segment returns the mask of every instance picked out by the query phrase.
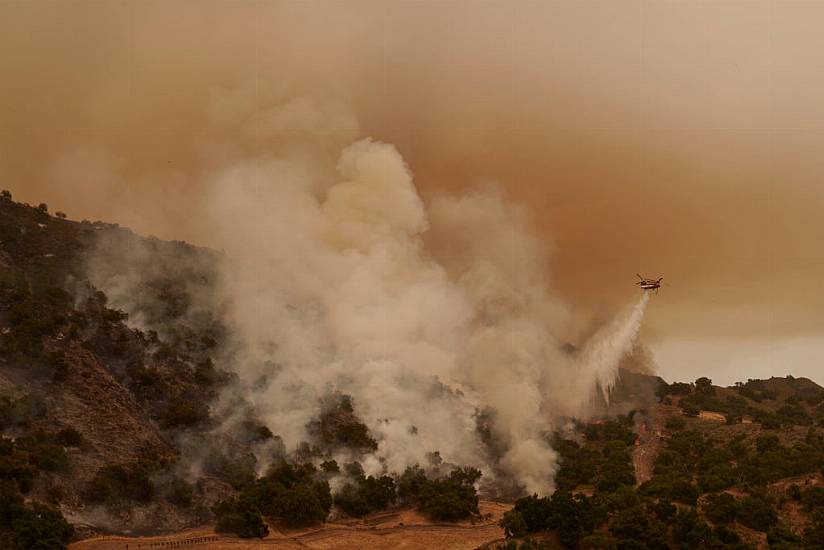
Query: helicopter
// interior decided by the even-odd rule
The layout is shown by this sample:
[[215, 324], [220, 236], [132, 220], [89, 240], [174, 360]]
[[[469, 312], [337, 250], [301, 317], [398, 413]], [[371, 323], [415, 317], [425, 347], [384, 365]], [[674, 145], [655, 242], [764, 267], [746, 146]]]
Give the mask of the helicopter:
[[645, 290], [655, 290], [656, 294], [662, 283], [663, 277], [656, 279], [646, 278], [640, 275], [641, 274], [636, 274], [640, 280], [634, 284]]

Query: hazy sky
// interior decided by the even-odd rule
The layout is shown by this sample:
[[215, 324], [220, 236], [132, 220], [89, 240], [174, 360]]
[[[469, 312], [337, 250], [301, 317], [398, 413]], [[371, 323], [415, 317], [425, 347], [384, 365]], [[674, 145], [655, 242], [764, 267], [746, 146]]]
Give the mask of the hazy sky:
[[323, 98], [355, 113], [362, 134], [395, 144], [406, 159], [425, 198], [494, 181], [528, 209], [535, 228], [551, 247], [553, 282], [583, 319], [603, 317], [634, 300], [636, 271], [671, 282], [650, 305], [642, 334], [666, 379], [684, 379], [707, 375], [722, 383], [758, 376], [793, 374], [824, 381], [824, 178], [824, 1], [481, 1], [297, 2], [278, 1], [168, 2], [4, 2], [0, 3], [0, 184], [20, 200], [45, 203], [74, 217], [117, 221], [142, 233], [198, 241], [198, 223], [188, 214], [206, 174], [230, 149], [259, 148], [219, 125], [225, 107], [246, 95], [256, 104], [292, 96]]

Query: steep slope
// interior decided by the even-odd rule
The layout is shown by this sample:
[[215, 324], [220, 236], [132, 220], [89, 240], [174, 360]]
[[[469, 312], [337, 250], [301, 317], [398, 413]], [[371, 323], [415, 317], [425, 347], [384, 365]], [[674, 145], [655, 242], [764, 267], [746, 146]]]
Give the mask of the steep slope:
[[[176, 528], [198, 521], [205, 511], [196, 504], [213, 500], [206, 489], [195, 491], [195, 504], [185, 509], [168, 505], [167, 498], [152, 498], [159, 509], [148, 513], [144, 521], [133, 518], [124, 507], [112, 506], [90, 509], [90, 487], [104, 466], [121, 465], [126, 469], [145, 470], [147, 477], [170, 475], [179, 451], [176, 440], [185, 428], [209, 424], [209, 404], [216, 395], [216, 386], [228, 379], [210, 361], [209, 352], [215, 345], [213, 326], [200, 332], [181, 322], [174, 335], [142, 331], [127, 324], [128, 315], [108, 305], [107, 296], [90, 283], [90, 266], [100, 254], [100, 242], [118, 242], [124, 259], [137, 244], [148, 249], [160, 243], [141, 239], [115, 225], [71, 221], [48, 214], [44, 205], [38, 208], [16, 203], [6, 196], [0, 199], [0, 421], [6, 437], [32, 437], [48, 442], [62, 430], [76, 430], [76, 442], [65, 449], [68, 458], [60, 468], [42, 470], [28, 496], [61, 505], [67, 516], [78, 522], [88, 521], [117, 528]], [[108, 261], [109, 278], [129, 273], [132, 263]], [[155, 303], [172, 304], [186, 295], [172, 290], [156, 293]], [[165, 243], [161, 246], [175, 247], [178, 258], [207, 253], [179, 243]], [[156, 323], [174, 321], [174, 308], [170, 306]], [[31, 452], [36, 462], [37, 450]]]

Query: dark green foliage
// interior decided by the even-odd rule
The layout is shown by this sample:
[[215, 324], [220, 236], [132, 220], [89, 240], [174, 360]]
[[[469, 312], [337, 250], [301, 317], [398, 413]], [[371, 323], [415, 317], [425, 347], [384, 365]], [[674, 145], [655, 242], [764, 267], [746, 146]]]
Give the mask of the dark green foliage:
[[158, 384], [161, 380], [160, 374], [157, 369], [146, 367], [141, 363], [135, 363], [126, 367], [126, 372], [132, 382], [137, 388], [139, 390]]
[[33, 360], [44, 360], [43, 338], [53, 334], [66, 323], [69, 306], [66, 299], [67, 295], [62, 289], [46, 285], [34, 286], [30, 290], [26, 282], [22, 282], [19, 288], [11, 293], [10, 302], [5, 305], [6, 317], [10, 325], [8, 332], [0, 337], [0, 351], [23, 362]]
[[477, 493], [474, 486], [481, 476], [481, 472], [474, 468], [459, 468], [452, 470], [446, 479], [429, 479], [423, 470], [418, 465], [406, 469], [397, 481], [397, 495], [402, 503], [415, 505], [421, 512], [436, 520], [443, 521], [455, 521], [479, 514]]
[[659, 520], [664, 522], [668, 520], [677, 512], [677, 507], [672, 503], [662, 499], [660, 499], [652, 506], [652, 510], [656, 516]]
[[217, 369], [214, 364], [211, 358], [206, 358], [196, 364], [194, 374], [195, 380], [200, 386], [209, 387], [221, 384], [227, 381], [228, 377], [226, 373]]
[[599, 452], [590, 445], [582, 446], [575, 442], [562, 439], [557, 433], [551, 443], [560, 455], [561, 468], [556, 477], [556, 483], [559, 489], [571, 490], [580, 485], [594, 485], [602, 492], [613, 492], [623, 485], [632, 485], [635, 481], [628, 445], [634, 442], [636, 436], [626, 425], [631, 423], [626, 416], [620, 420], [595, 423], [585, 427], [586, 439], [594, 444], [604, 442]]
[[422, 482], [413, 472], [405, 481], [403, 491], [405, 497], [417, 503], [418, 510], [435, 520], [442, 521], [457, 521], [479, 514], [477, 493], [473, 484], [480, 478], [480, 472], [473, 468], [453, 470], [447, 479], [428, 479]]
[[740, 500], [735, 499], [732, 495], [724, 493], [709, 496], [703, 508], [704, 513], [708, 519], [718, 524], [726, 524], [735, 521], [753, 529], [761, 531], [767, 531], [777, 522], [777, 515], [772, 505], [761, 497], [748, 495]]
[[378, 478], [371, 476], [366, 477], [360, 474], [352, 481], [347, 483], [335, 498], [334, 502], [342, 510], [350, 516], [361, 517], [370, 513], [388, 508], [396, 499], [396, 489], [395, 482], [391, 477], [385, 476]]
[[22, 498], [15, 483], [10, 480], [0, 480], [0, 547], [9, 550], [58, 550], [65, 549], [73, 533], [73, 528], [63, 517], [60, 512], [34, 501], [30, 506], [24, 505]]
[[335, 460], [326, 460], [321, 463], [321, 470], [326, 473], [340, 473], [340, 468]]
[[37, 469], [31, 458], [30, 454], [20, 450], [14, 442], [10, 439], [0, 437], [0, 480], [14, 482], [20, 491], [27, 493], [31, 488]]
[[0, 397], [0, 426], [5, 427], [25, 427], [29, 425], [32, 420], [44, 417], [46, 413], [46, 405], [42, 398], [36, 395], [27, 395], [16, 399], [4, 396]]
[[55, 435], [40, 432], [31, 436], [20, 437], [15, 440], [16, 447], [29, 453], [31, 460], [39, 470], [67, 472], [69, 468], [69, 458], [62, 444], [57, 439]]
[[681, 382], [675, 382], [669, 385], [663, 384], [660, 388], [658, 392], [659, 398], [667, 395], [687, 395], [691, 393], [693, 388], [692, 384]]
[[736, 383], [735, 388], [740, 394], [754, 401], [759, 403], [765, 400], [773, 400], [776, 396], [774, 391], [767, 389], [763, 380], [757, 380], [749, 379], [747, 383]]
[[674, 416], [666, 419], [665, 427], [670, 430], [680, 430], [684, 428], [686, 421], [681, 417]]
[[813, 421], [812, 417], [808, 414], [802, 406], [795, 404], [784, 404], [776, 410], [776, 414], [781, 422], [788, 425], [811, 425]]
[[804, 548], [815, 548], [817, 549], [824, 548], [824, 511], [819, 510], [812, 514], [812, 521], [810, 526], [805, 530], [802, 539]]
[[363, 451], [373, 451], [377, 449], [377, 442], [370, 436], [367, 428], [354, 413], [351, 396], [338, 393], [334, 393], [322, 401], [322, 410], [319, 418], [307, 424], [308, 431], [324, 445], [332, 449], [343, 447]]
[[737, 501], [733, 496], [727, 493], [709, 495], [703, 509], [704, 513], [708, 519], [716, 523], [729, 523], [735, 521], [737, 510]]
[[756, 452], [749, 453], [741, 458], [738, 469], [738, 477], [746, 482], [757, 485], [761, 485], [781, 479], [819, 471], [824, 461], [824, 447], [819, 440], [811, 443], [798, 443], [791, 447], [782, 446], [774, 436], [763, 436], [758, 439]]
[[695, 389], [696, 393], [714, 395], [715, 393], [714, 389], [712, 385], [712, 380], [706, 377], [701, 377], [695, 380]]
[[736, 518], [739, 523], [756, 530], [762, 531], [766, 531], [777, 522], [777, 515], [772, 505], [762, 498], [748, 495], [739, 502], [736, 507]]
[[650, 515], [642, 505], [623, 509], [618, 512], [612, 525], [610, 531], [618, 541], [618, 548], [667, 548], [667, 532], [666, 525], [660, 522], [655, 515]]
[[802, 538], [785, 527], [779, 525], [770, 530], [767, 535], [767, 541], [770, 547], [781, 550], [790, 550], [801, 547]]
[[636, 435], [632, 430], [633, 423], [624, 416], [623, 421], [619, 420], [605, 420], [601, 422], [588, 424], [585, 429], [585, 434], [588, 441], [613, 441], [618, 440], [623, 441], [625, 445], [632, 445], [636, 439]]
[[685, 548], [702, 548], [711, 546], [715, 539], [715, 536], [712, 529], [705, 521], [701, 519], [693, 509], [680, 510], [674, 518], [672, 532], [672, 537], [675, 542]]
[[500, 525], [504, 531], [506, 537], [509, 538], [525, 536], [529, 531], [529, 526], [524, 518], [522, 513], [512, 510], [505, 513], [500, 522]]
[[595, 484], [599, 491], [606, 492], [612, 492], [618, 489], [622, 485], [634, 485], [635, 478], [630, 455], [623, 441], [611, 441], [605, 446], [602, 452], [605, 458], [604, 462], [600, 466], [599, 472], [595, 478]]
[[553, 442], [553, 447], [560, 456], [561, 468], [556, 477], [556, 484], [558, 488], [571, 490], [578, 486], [592, 483], [601, 465], [605, 459], [603, 454], [586, 446], [581, 446], [576, 442], [562, 439], [556, 436]]
[[699, 407], [693, 403], [689, 402], [684, 403], [683, 399], [680, 404], [685, 415], [689, 417], [696, 417], [699, 415], [700, 411]]
[[418, 509], [432, 519], [440, 521], [457, 521], [479, 514], [477, 493], [474, 487], [456, 483], [450, 480], [431, 480], [423, 486], [418, 498]]
[[228, 457], [220, 453], [216, 453], [208, 457], [204, 465], [206, 471], [224, 481], [237, 490], [241, 490], [253, 484], [256, 478], [255, 471], [256, 461], [253, 455], [247, 455]]
[[264, 425], [259, 423], [252, 419], [245, 419], [241, 425], [241, 433], [239, 434], [239, 438], [246, 443], [259, 443], [274, 438], [274, 435], [269, 428]]
[[289, 526], [306, 526], [322, 522], [328, 514], [332, 504], [332, 499], [328, 482], [319, 478], [317, 471], [311, 464], [293, 465], [283, 463], [243, 490], [240, 496], [253, 504], [265, 516], [274, 518]]
[[566, 548], [577, 548], [581, 539], [591, 534], [595, 528], [605, 522], [607, 518], [606, 509], [598, 499], [572, 493], [558, 489], [551, 497], [540, 498], [535, 495], [517, 500], [513, 509], [506, 513], [500, 522], [507, 536], [521, 536], [524, 532], [557, 531], [559, 541]]
[[130, 466], [114, 465], [108, 465], [99, 469], [87, 488], [86, 497], [90, 502], [101, 504], [116, 504], [130, 501], [144, 503], [149, 502], [154, 495], [155, 489], [153, 482], [149, 479], [147, 467], [140, 464]]
[[398, 497], [402, 503], [409, 504], [414, 503], [428, 479], [423, 469], [416, 465], [406, 469], [398, 480], [397, 487]]
[[217, 502], [211, 509], [216, 519], [215, 531], [222, 533], [231, 533], [243, 538], [265, 537], [269, 531], [262, 519], [260, 512], [252, 500], [241, 496], [240, 498], [228, 501]]
[[820, 509], [824, 509], [824, 487], [814, 486], [806, 489], [802, 492], [800, 492], [800, 499], [804, 505], [807, 511], [812, 511]]

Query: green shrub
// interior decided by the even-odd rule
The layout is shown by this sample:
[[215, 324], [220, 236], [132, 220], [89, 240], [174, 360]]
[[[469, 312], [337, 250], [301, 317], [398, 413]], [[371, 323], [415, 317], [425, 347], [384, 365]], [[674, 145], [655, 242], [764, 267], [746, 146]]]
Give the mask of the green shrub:
[[326, 473], [339, 473], [340, 469], [338, 463], [334, 460], [326, 460], [321, 463], [321, 470]]
[[271, 515], [281, 520], [285, 525], [293, 527], [307, 526], [323, 522], [329, 513], [331, 499], [328, 483], [319, 481], [317, 484], [298, 484], [291, 487], [284, 487], [276, 492], [271, 503]]
[[800, 499], [804, 505], [806, 510], [810, 512], [817, 509], [824, 509], [824, 487], [817, 486], [813, 486], [804, 490], [800, 495]]
[[58, 471], [65, 472], [69, 470], [69, 457], [64, 448], [51, 434], [39, 433], [33, 436], [19, 437], [15, 442], [15, 446], [28, 452], [37, 469], [56, 472]]
[[770, 529], [767, 535], [767, 540], [769, 547], [781, 550], [790, 550], [801, 547], [802, 538], [783, 526], [777, 526], [771, 529]]
[[386, 509], [396, 501], [395, 481], [391, 477], [385, 476], [378, 478], [369, 476], [360, 478], [346, 484], [334, 499], [335, 504], [350, 516], [361, 517], [370, 513]]
[[266, 536], [269, 531], [262, 518], [260, 512], [253, 501], [248, 498], [240, 497], [240, 498], [228, 501], [220, 501], [211, 508], [216, 520], [215, 531], [221, 533], [231, 533], [243, 538], [261, 538]]
[[707, 498], [707, 502], [704, 506], [704, 513], [708, 519], [716, 523], [729, 523], [735, 521], [737, 510], [737, 501], [733, 496], [727, 493], [712, 494]]
[[365, 452], [377, 450], [377, 442], [370, 436], [369, 431], [365, 424], [355, 415], [351, 396], [335, 393], [322, 400], [322, 408], [320, 416], [317, 420], [311, 421], [307, 426], [308, 431], [324, 445], [330, 448], [338, 448], [343, 447]]
[[231, 458], [219, 453], [216, 453], [209, 456], [204, 465], [204, 469], [209, 473], [224, 481], [237, 490], [242, 490], [254, 484], [256, 477], [255, 469], [256, 465], [256, 461], [254, 455], [248, 455], [238, 456]]
[[274, 439], [274, 435], [268, 427], [252, 419], [245, 419], [241, 425], [240, 439], [248, 444], [266, 441], [270, 439]]
[[319, 479], [316, 469], [310, 464], [292, 465], [283, 463], [268, 472], [265, 476], [243, 490], [241, 496], [252, 502], [263, 515], [276, 519], [288, 526], [306, 526], [322, 522], [329, 513], [332, 503], [331, 492], [327, 481]]
[[417, 508], [424, 514], [437, 521], [457, 521], [479, 514], [477, 493], [474, 486], [456, 482], [450, 479], [444, 480], [428, 480], [421, 489], [417, 499], [418, 503]]
[[20, 450], [11, 439], [4, 438], [0, 437], [0, 480], [10, 481], [15, 483], [21, 492], [26, 493], [31, 489], [37, 469], [29, 454]]
[[32, 420], [43, 418], [47, 413], [45, 402], [39, 395], [29, 394], [16, 399], [4, 396], [0, 398], [0, 426], [5, 427], [25, 427], [29, 425]]
[[737, 521], [746, 526], [759, 531], [768, 531], [777, 521], [777, 515], [773, 507], [767, 502], [761, 498], [752, 496], [745, 496], [738, 504], [736, 510], [736, 517]]
[[521, 513], [514, 510], [508, 510], [503, 516], [499, 524], [503, 529], [506, 537], [508, 538], [525, 536], [529, 531], [528, 526]]
[[35, 501], [29, 506], [25, 505], [16, 485], [12, 480], [0, 480], [0, 546], [5, 549], [12, 550], [60, 550], [65, 549], [73, 533], [73, 528], [64, 518], [60, 512]]

